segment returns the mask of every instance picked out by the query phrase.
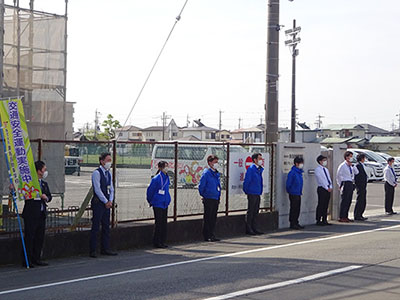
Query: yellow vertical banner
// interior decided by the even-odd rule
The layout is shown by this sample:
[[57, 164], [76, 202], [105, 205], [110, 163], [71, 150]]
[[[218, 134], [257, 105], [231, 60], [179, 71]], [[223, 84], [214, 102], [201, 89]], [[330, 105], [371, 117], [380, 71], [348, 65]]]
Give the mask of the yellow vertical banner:
[[21, 200], [36, 199], [40, 199], [41, 191], [36, 171], [30, 142], [22, 103], [21, 99], [11, 99], [9, 100], [0, 100], [0, 116], [6, 156], [8, 166], [16, 192], [17, 199]]

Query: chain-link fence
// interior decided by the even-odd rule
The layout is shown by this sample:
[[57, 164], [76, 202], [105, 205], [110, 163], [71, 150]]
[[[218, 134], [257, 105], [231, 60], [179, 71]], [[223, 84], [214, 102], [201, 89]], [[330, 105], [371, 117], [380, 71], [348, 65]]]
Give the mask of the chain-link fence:
[[[198, 187], [202, 173], [208, 166], [207, 157], [212, 154], [219, 158], [219, 169], [221, 181], [221, 194], [219, 213], [227, 215], [234, 212], [241, 212], [247, 210], [247, 198], [241, 190], [245, 172], [250, 165], [249, 159], [252, 153], [264, 153], [264, 176], [268, 177], [267, 188], [262, 197], [261, 209], [272, 210], [274, 196], [273, 183], [275, 164], [274, 145], [257, 145], [245, 144], [235, 145], [226, 143], [182, 142], [113, 142], [33, 140], [31, 143], [35, 160], [40, 159], [46, 163], [49, 173], [47, 180], [54, 198], [48, 205], [48, 216], [47, 227], [53, 232], [71, 228], [77, 214], [90, 190], [92, 173], [99, 167], [99, 155], [104, 152], [110, 152], [114, 160], [113, 173], [113, 181], [115, 188], [115, 204], [112, 210], [113, 227], [122, 222], [153, 220], [153, 212], [146, 199], [146, 191], [152, 177], [156, 174], [158, 161], [168, 161], [169, 169], [171, 202], [168, 212], [169, 219], [175, 219], [203, 214], [203, 205], [198, 191]], [[14, 206], [8, 198], [8, 191], [3, 188], [2, 211], [0, 221], [0, 232], [12, 233], [18, 230]], [[91, 211], [89, 203], [75, 227], [79, 229], [90, 226]], [[23, 201], [18, 203], [20, 214], [23, 209]], [[3, 186], [8, 186], [4, 181], [9, 178], [2, 175]], [[239, 178], [235, 175], [239, 166]], [[59, 156], [64, 157], [61, 162]]]

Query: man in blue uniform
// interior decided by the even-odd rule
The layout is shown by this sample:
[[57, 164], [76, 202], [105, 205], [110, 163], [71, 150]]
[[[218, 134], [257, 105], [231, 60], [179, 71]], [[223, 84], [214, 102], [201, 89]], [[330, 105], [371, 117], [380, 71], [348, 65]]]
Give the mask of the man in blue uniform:
[[102, 153], [99, 158], [100, 167], [94, 171], [92, 175], [93, 195], [91, 202], [91, 206], [93, 213], [91, 234], [90, 235], [90, 257], [96, 258], [96, 254], [97, 234], [101, 225], [102, 228], [101, 233], [101, 254], [114, 256], [118, 254], [109, 250], [110, 224], [110, 209], [112, 205], [114, 197], [114, 188], [112, 182], [112, 177], [110, 171], [112, 164], [111, 153]]
[[299, 220], [301, 205], [301, 198], [303, 186], [303, 175], [304, 159], [301, 157], [295, 157], [294, 161], [294, 165], [293, 165], [291, 170], [288, 174], [286, 185], [286, 189], [289, 195], [290, 205], [290, 211], [289, 216], [290, 228], [298, 230], [305, 228], [299, 224]]
[[248, 208], [246, 216], [246, 234], [253, 235], [260, 234], [264, 234], [257, 229], [257, 218], [259, 211], [260, 205], [260, 201], [263, 190], [263, 179], [262, 174], [264, 169], [262, 167], [263, 161], [261, 153], [254, 153], [252, 157], [253, 164], [249, 167], [246, 173], [243, 185], [243, 192], [247, 195], [248, 201]]
[[217, 169], [218, 167], [218, 157], [214, 155], [209, 155], [207, 159], [208, 164], [209, 168], [205, 169], [203, 172], [198, 189], [203, 201], [204, 209], [203, 235], [205, 241], [213, 242], [220, 241], [215, 236], [214, 232], [216, 223], [218, 207], [219, 206], [221, 191], [220, 178], [220, 174]]

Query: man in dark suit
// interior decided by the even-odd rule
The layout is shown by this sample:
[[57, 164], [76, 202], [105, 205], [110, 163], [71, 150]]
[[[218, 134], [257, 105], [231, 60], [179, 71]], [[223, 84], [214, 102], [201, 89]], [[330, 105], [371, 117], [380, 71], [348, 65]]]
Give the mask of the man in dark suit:
[[368, 219], [362, 216], [365, 210], [366, 206], [367, 185], [368, 181], [368, 176], [365, 170], [365, 166], [364, 165], [366, 158], [365, 154], [362, 153], [357, 156], [357, 163], [356, 167], [359, 172], [355, 177], [355, 183], [357, 191], [357, 198], [355, 207], [354, 212], [354, 219], [360, 221], [364, 221]]
[[[42, 192], [41, 199], [33, 199], [25, 200], [25, 203], [22, 215], [24, 222], [24, 228], [25, 232], [24, 236], [28, 259], [30, 267], [37, 266], [47, 266], [48, 264], [42, 261], [41, 257], [45, 234], [46, 220], [47, 210], [46, 212], [47, 204], [52, 198], [48, 184], [44, 180], [48, 174], [47, 167], [43, 161], [36, 161], [35, 166]], [[26, 266], [25, 260], [22, 265]]]

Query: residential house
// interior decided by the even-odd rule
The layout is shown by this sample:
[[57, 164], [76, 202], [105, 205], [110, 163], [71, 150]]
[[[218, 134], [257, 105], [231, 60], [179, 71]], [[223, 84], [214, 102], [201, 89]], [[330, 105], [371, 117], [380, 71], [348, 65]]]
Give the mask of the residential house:
[[394, 156], [400, 156], [400, 136], [387, 136], [383, 137], [372, 137], [368, 144], [367, 148], [374, 151], [384, 152], [390, 154]]
[[230, 141], [231, 139], [231, 135], [230, 131], [226, 130], [220, 130], [222, 131], [217, 131], [216, 134], [216, 141]]
[[130, 125], [128, 125], [121, 128], [115, 130], [116, 134], [116, 136], [120, 142], [127, 141], [144, 141], [142, 130], [138, 127]]
[[322, 129], [321, 130], [320, 137], [331, 138], [351, 138], [353, 137], [370, 139], [375, 136], [389, 136], [390, 132], [381, 128], [374, 126], [370, 124], [332, 124], [334, 125], [329, 125]]
[[196, 125], [197, 126], [181, 128], [180, 131], [180, 138], [184, 139], [190, 136], [192, 136], [202, 141], [215, 141], [216, 139], [216, 134], [218, 130], [214, 128], [209, 127], [203, 124], [200, 119], [194, 121], [194, 125]]

